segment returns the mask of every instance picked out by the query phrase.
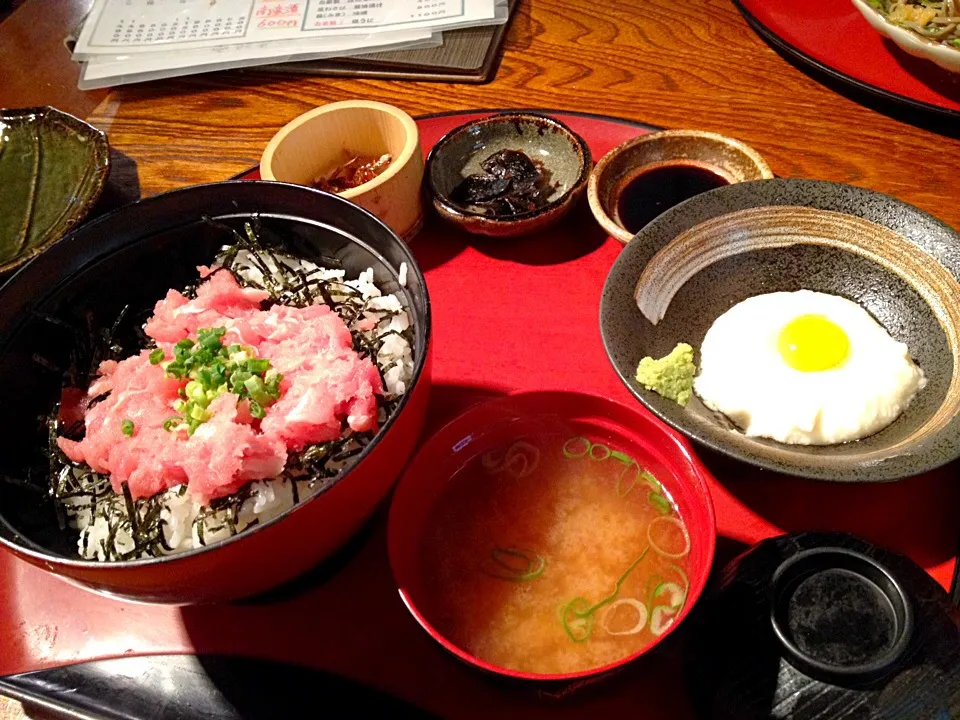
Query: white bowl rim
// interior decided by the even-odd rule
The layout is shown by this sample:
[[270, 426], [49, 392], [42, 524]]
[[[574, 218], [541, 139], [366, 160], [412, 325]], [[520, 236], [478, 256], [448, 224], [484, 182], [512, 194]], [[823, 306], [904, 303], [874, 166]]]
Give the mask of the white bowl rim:
[[863, 15], [873, 28], [893, 41], [903, 50], [914, 56], [929, 60], [947, 71], [960, 72], [960, 48], [954, 48], [942, 43], [924, 37], [891, 21], [879, 10], [864, 0], [852, 0], [853, 4]]

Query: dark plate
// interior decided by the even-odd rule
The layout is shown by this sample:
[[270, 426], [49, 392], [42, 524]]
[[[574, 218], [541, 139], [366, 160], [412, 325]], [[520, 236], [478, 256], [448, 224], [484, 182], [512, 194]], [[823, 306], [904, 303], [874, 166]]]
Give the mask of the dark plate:
[[[664, 213], [640, 232], [621, 253], [607, 278], [601, 303], [600, 324], [607, 355], [625, 384], [654, 413], [689, 437], [727, 455], [766, 469], [818, 479], [853, 482], [891, 481], [941, 466], [960, 455], [960, 292], [960, 234], [911, 205], [879, 193], [846, 185], [818, 181], [777, 179], [736, 184], [702, 194]], [[708, 409], [696, 396], [685, 408], [637, 385], [634, 376], [642, 356], [663, 357], [680, 341], [698, 348], [713, 321], [736, 303], [756, 294], [805, 289], [841, 295], [864, 306], [895, 339], [905, 343], [929, 382], [900, 417], [880, 432], [856, 442], [825, 446], [800, 446], [744, 436], [723, 416]], [[666, 314], [654, 325], [640, 310], [633, 294], [643, 272], [642, 300], [650, 315]]]
[[733, 0], [735, 4], [747, 20], [765, 40], [790, 57], [844, 84], [888, 101], [899, 103], [911, 109], [936, 113], [955, 120], [960, 118], [960, 75], [945, 70], [928, 61], [910, 56], [872, 28], [850, 0]]
[[106, 136], [103, 132], [72, 116], [50, 107], [0, 110], [0, 255], [0, 274], [12, 270], [49, 247], [86, 216], [102, 192], [109, 169], [109, 150]]
[[[764, 540], [729, 563], [693, 618], [685, 654], [687, 681], [699, 715], [710, 720], [837, 720], [948, 720], [960, 713], [960, 633], [950, 614], [948, 595], [923, 569], [904, 556], [877, 547], [853, 536], [839, 533], [805, 533]], [[864, 683], [845, 682], [834, 684], [812, 679], [788, 662], [770, 623], [771, 589], [775, 572], [783, 562], [806, 550], [825, 547], [842, 548], [863, 554], [880, 565], [904, 588], [914, 610], [914, 636], [896, 669], [884, 677]]]
[[302, 717], [306, 707], [315, 707], [318, 715], [328, 718], [383, 717], [428, 718], [432, 715], [408, 703], [350, 679], [292, 664], [245, 658], [220, 656], [155, 655], [110, 659], [65, 666], [0, 678], [0, 691], [43, 713], [43, 718], [68, 718], [72, 720], [137, 720], [146, 718], [240, 720]]

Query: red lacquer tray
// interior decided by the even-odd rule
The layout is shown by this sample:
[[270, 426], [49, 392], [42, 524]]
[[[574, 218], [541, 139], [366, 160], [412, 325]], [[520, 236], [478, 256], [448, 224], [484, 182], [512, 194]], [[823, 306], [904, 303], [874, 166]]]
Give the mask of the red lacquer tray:
[[[643, 709], [642, 717], [690, 718], [678, 660], [683, 633], [667, 640], [657, 652], [634, 663], [625, 675], [593, 689], [573, 703], [553, 704], [529, 689], [500, 685], [444, 653], [408, 615], [392, 582], [385, 544], [385, 520], [382, 513], [341, 557], [306, 578], [265, 598], [226, 605], [180, 608], [130, 604], [92, 595], [0, 552], [0, 675], [113, 656], [158, 653], [217, 653], [286, 661], [350, 677], [405, 699], [442, 716], [598, 716], [629, 708]], [[598, 229], [584, 202], [570, 221], [543, 234], [509, 241], [478, 241], [432, 218], [411, 246], [426, 275], [434, 312], [434, 385], [427, 432], [473, 403], [514, 389], [567, 388], [600, 394], [634, 404], [605, 357], [597, 323], [602, 283], [621, 246]], [[719, 525], [717, 563], [723, 563], [746, 545], [783, 532], [811, 529], [848, 531], [911, 556], [945, 586], [949, 581], [960, 524], [960, 483], [956, 483], [957, 463], [925, 476], [885, 485], [848, 485], [819, 483], [765, 473], [717, 457], [703, 455], [716, 478], [710, 483]], [[587, 139], [596, 159], [620, 142], [652, 129], [633, 123], [594, 116], [554, 113]], [[419, 120], [425, 153], [450, 128], [488, 113], [426, 117]]]
[[750, 24], [769, 42], [787, 54], [845, 83], [886, 99], [960, 120], [960, 73], [951, 73], [927, 61], [910, 56], [873, 29], [849, 0], [734, 0], [735, 4]]

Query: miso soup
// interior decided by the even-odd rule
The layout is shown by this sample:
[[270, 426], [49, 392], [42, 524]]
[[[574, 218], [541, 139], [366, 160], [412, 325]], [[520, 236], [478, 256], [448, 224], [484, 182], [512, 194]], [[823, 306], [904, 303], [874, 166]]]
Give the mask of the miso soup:
[[419, 603], [428, 621], [451, 642], [478, 658], [499, 667], [539, 674], [573, 673], [604, 666], [642, 650], [673, 624], [687, 601], [690, 536], [670, 495], [651, 472], [626, 452], [598, 438], [543, 434], [523, 437], [474, 458], [455, 474], [432, 510], [420, 549], [423, 596]]

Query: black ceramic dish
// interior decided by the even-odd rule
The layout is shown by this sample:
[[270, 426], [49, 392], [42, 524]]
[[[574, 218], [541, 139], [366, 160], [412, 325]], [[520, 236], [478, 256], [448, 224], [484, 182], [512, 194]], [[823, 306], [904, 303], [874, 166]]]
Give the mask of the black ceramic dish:
[[826, 682], [867, 682], [881, 678], [895, 669], [909, 645], [913, 631], [913, 612], [907, 589], [885, 567], [869, 556], [844, 548], [815, 548], [798, 553], [787, 560], [774, 572], [771, 590], [771, 625], [788, 661], [808, 675]]
[[[960, 285], [960, 234], [921, 210], [888, 196], [855, 187], [821, 181], [776, 179], [735, 184], [699, 195], [667, 211], [643, 229], [623, 250], [608, 276], [601, 301], [600, 322], [604, 345], [611, 363], [632, 393], [659, 417], [693, 439], [727, 455], [766, 469], [819, 479], [852, 482], [891, 481], [939, 467], [960, 455]], [[842, 445], [814, 446], [786, 445], [770, 440], [746, 437], [725, 417], [708, 409], [696, 396], [685, 408], [642, 387], [634, 379], [640, 358], [666, 356], [680, 341], [692, 345], [699, 363], [698, 348], [711, 324], [734, 304], [757, 294], [806, 289], [843, 296], [865, 307], [895, 339], [904, 342], [929, 381], [897, 421], [872, 436]]]
[[[765, 540], [728, 563], [693, 619], [685, 649], [685, 673], [698, 716], [712, 720], [947, 720], [960, 714], [960, 632], [951, 617], [948, 595], [924, 570], [905, 557], [843, 533], [804, 533]], [[832, 599], [819, 598], [816, 623], [823, 629], [831, 623], [848, 621], [846, 633], [830, 632], [827, 643], [806, 648], [831, 661], [826, 671], [801, 662], [775, 631], [770, 615], [780, 612], [776, 590], [829, 569], [853, 570], [860, 588], [885, 583], [865, 567], [879, 568], [898, 589], [886, 588], [879, 595], [895, 597], [901, 590], [912, 613], [913, 632], [898, 632], [897, 623], [906, 631], [909, 623], [890, 608], [891, 633], [884, 636], [864, 617], [843, 617], [832, 613], [831, 604], [855, 607], [849, 586], [828, 588], [826, 594], [839, 593]], [[853, 659], [844, 652], [860, 653], [866, 648], [875, 659], [886, 652], [896, 656], [890, 663], [867, 672], [843, 672], [857, 665], [865, 669], [862, 655]], [[898, 647], [899, 637], [909, 638]]]
[[[236, 181], [192, 187], [160, 195], [123, 208], [78, 229], [20, 270], [0, 290], [0, 372], [6, 379], [4, 432], [0, 436], [0, 543], [26, 561], [100, 591], [144, 601], [186, 603], [218, 600], [256, 594], [298, 575], [336, 550], [365, 520], [388, 491], [417, 440], [425, 416], [430, 328], [429, 300], [422, 274], [405, 244], [372, 214], [334, 195], [284, 183]], [[59, 402], [63, 372], [75, 352], [82, 353], [89, 327], [108, 328], [120, 317], [111, 333], [125, 347], [135, 346], [142, 323], [169, 288], [182, 288], [197, 281], [197, 266], [210, 264], [222, 245], [235, 240], [225, 225], [238, 231], [256, 217], [263, 237], [278, 241], [286, 252], [322, 263], [338, 262], [351, 278], [372, 267], [376, 283], [385, 291], [401, 293], [414, 327], [415, 366], [410, 386], [398, 407], [351, 467], [314, 495], [274, 519], [209, 546], [167, 556], [119, 562], [77, 560], [77, 531], [61, 527], [48, 496], [48, 475], [42, 452], [46, 440], [42, 419]], [[312, 541], [290, 547], [286, 534], [308, 533]], [[401, 289], [397, 277], [402, 263], [408, 264], [406, 286]], [[261, 553], [276, 560], [259, 564], [254, 558]]]

